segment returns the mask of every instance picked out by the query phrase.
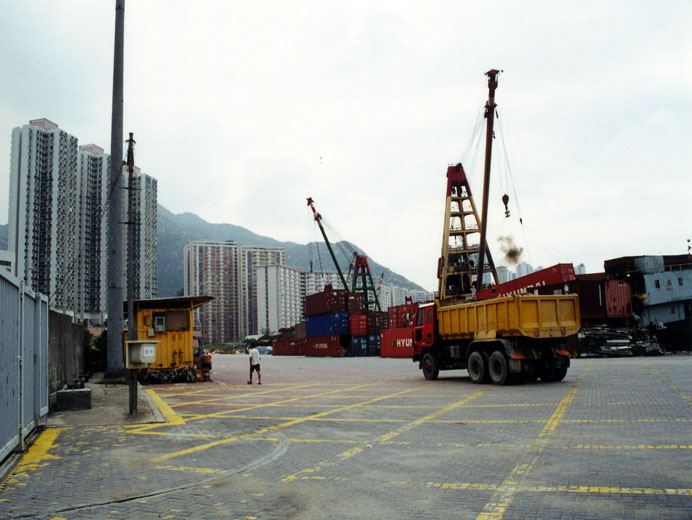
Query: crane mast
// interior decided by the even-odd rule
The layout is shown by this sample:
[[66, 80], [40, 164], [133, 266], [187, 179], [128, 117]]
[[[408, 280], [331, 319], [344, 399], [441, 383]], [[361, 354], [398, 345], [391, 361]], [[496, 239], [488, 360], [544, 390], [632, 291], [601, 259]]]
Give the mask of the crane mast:
[[311, 209], [313, 213], [314, 219], [317, 224], [324, 239], [329, 252], [333, 262], [336, 268], [344, 288], [348, 293], [349, 289], [346, 280], [338, 263], [335, 255], [326, 234], [321, 222], [322, 218], [320, 214], [316, 210], [314, 206], [314, 202], [312, 198], [308, 196], [307, 200], [307, 204]]

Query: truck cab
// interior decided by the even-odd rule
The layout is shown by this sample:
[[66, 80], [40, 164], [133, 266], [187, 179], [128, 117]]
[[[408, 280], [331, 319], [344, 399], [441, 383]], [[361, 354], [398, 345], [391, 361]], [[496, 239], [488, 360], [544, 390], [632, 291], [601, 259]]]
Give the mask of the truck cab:
[[414, 328], [414, 336], [413, 340], [414, 346], [414, 356], [421, 353], [422, 349], [432, 347], [435, 335], [435, 313], [434, 302], [424, 304], [420, 305], [418, 311]]

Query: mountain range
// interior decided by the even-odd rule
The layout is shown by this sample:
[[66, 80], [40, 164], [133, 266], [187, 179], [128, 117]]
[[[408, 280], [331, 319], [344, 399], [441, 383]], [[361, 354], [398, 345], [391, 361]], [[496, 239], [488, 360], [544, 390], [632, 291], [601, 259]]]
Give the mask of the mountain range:
[[[158, 296], [162, 297], [180, 295], [183, 288], [183, 249], [186, 244], [196, 240], [209, 240], [232, 241], [245, 246], [269, 246], [286, 248], [286, 266], [310, 269], [311, 259], [313, 263], [313, 270], [319, 270], [318, 259], [320, 259], [324, 272], [336, 272], [325, 243], [300, 244], [293, 242], [285, 242], [256, 234], [246, 228], [230, 224], [212, 224], [192, 213], [175, 214], [158, 204]], [[368, 259], [369, 266], [374, 280], [381, 277], [385, 283], [413, 290], [423, 290], [423, 288], [378, 263]], [[351, 243], [344, 241], [332, 244], [335, 255], [343, 272], [347, 274], [351, 259], [352, 251], [356, 251], [360, 254], [366, 254], [363, 250]]]
[[[175, 296], [183, 292], [183, 250], [185, 245], [195, 240], [208, 240], [235, 241], [238, 245], [283, 247], [286, 251], [286, 264], [291, 267], [310, 269], [311, 260], [315, 271], [334, 272], [335, 269], [325, 243], [300, 244], [293, 242], [285, 242], [256, 234], [246, 228], [230, 224], [217, 224], [209, 223], [193, 213], [175, 214], [158, 204], [158, 297]], [[368, 258], [373, 280], [381, 278], [385, 283], [413, 290], [423, 290], [423, 288]], [[352, 251], [356, 251], [360, 254], [366, 254], [363, 250], [351, 243], [343, 241], [332, 244], [335, 255], [345, 275], [352, 259]], [[3, 223], [0, 227], [0, 249], [7, 249], [8, 237], [8, 225]]]

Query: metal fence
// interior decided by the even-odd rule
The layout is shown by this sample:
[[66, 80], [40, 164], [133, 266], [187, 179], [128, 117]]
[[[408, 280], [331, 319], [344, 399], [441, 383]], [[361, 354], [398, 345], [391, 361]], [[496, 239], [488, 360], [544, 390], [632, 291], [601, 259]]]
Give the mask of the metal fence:
[[24, 440], [40, 423], [44, 422], [49, 410], [48, 364], [49, 350], [48, 336], [49, 316], [48, 297], [32, 291], [8, 272], [0, 268], [0, 462], [12, 451], [24, 449]]

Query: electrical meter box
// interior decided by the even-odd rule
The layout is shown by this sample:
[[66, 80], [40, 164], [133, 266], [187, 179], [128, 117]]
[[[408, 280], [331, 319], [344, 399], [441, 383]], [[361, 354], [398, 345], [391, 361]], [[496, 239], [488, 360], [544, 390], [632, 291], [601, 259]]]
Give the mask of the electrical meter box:
[[156, 345], [161, 341], [143, 340], [134, 340], [132, 341], [126, 341], [125, 358], [125, 368], [132, 369], [147, 368], [148, 365], [156, 361]]

